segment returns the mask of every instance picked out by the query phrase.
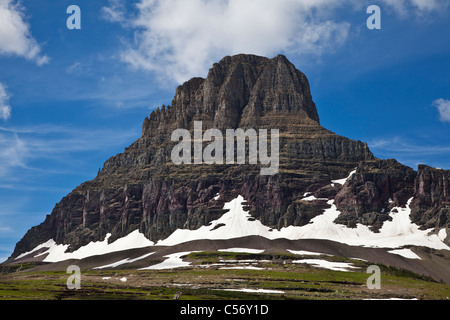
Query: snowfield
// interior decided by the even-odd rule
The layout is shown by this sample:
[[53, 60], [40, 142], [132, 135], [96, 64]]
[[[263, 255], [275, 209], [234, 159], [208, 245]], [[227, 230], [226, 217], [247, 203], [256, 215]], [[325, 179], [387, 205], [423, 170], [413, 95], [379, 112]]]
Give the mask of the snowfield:
[[149, 240], [137, 230], [124, 237], [119, 239], [109, 244], [108, 240], [111, 234], [108, 234], [103, 241], [92, 242], [71, 253], [65, 251], [69, 248], [69, 245], [56, 244], [54, 240], [50, 240], [38, 246], [34, 249], [17, 257], [16, 260], [17, 260], [34, 252], [44, 248], [48, 248], [47, 250], [35, 256], [36, 257], [47, 254], [49, 255], [42, 261], [47, 262], [57, 262], [72, 259], [81, 259], [93, 256], [99, 255], [131, 249], [153, 246], [155, 244]]
[[293, 263], [309, 264], [315, 267], [329, 269], [329, 270], [338, 271], [346, 271], [344, 272], [353, 271], [350, 269], [353, 269], [358, 268], [349, 263], [341, 262], [331, 262], [326, 260], [316, 259], [305, 259], [301, 260], [294, 260]]
[[[153, 246], [171, 246], [195, 240], [224, 240], [252, 236], [260, 236], [271, 240], [276, 239], [287, 239], [291, 240], [306, 239], [321, 239], [334, 241], [354, 246], [373, 247], [393, 249], [398, 249], [390, 252], [412, 259], [421, 259], [409, 249], [401, 249], [405, 246], [412, 245], [446, 250], [450, 249], [443, 241], [447, 236], [445, 229], [440, 230], [438, 234], [431, 234], [429, 230], [420, 230], [418, 226], [410, 221], [411, 210], [409, 206], [412, 199], [408, 201], [406, 208], [397, 208], [390, 213], [391, 221], [386, 221], [378, 233], [374, 233], [366, 226], [359, 224], [353, 229], [333, 222], [340, 214], [335, 205], [333, 200], [326, 200], [330, 207], [322, 214], [312, 219], [310, 223], [304, 226], [291, 226], [277, 230], [265, 226], [259, 221], [252, 218], [244, 209], [243, 204], [245, 200], [241, 195], [224, 205], [224, 209], [229, 210], [224, 215], [207, 226], [203, 226], [196, 230], [178, 229], [167, 238], [159, 241], [155, 244], [137, 230], [124, 237], [108, 244], [108, 239], [111, 235], [107, 235], [103, 241], [93, 242], [71, 253], [66, 252], [68, 245], [57, 244], [52, 240], [47, 241], [29, 252], [22, 254], [16, 260], [44, 248], [49, 248], [36, 256], [47, 254], [43, 262], [56, 262], [71, 259], [81, 259], [92, 256], [125, 250]], [[179, 265], [178, 256], [172, 256], [159, 267], [171, 264]], [[263, 251], [248, 248], [231, 248], [230, 251], [261, 252]], [[346, 179], [333, 181], [333, 183], [344, 184]], [[120, 264], [131, 262], [127, 260], [116, 262]], [[311, 195], [307, 200], [315, 200]], [[351, 177], [352, 172], [347, 179]]]
[[165, 256], [167, 259], [160, 263], [156, 265], [153, 265], [148, 267], [137, 269], [140, 270], [157, 270], [172, 269], [185, 267], [189, 267], [191, 263], [183, 261], [181, 257], [185, 256], [193, 252], [200, 252], [198, 251], [191, 251], [187, 252], [181, 252], [172, 254]]
[[421, 260], [421, 258], [410, 249], [395, 249], [397, 250], [392, 250], [388, 252], [391, 253], [395, 254], [411, 259], [417, 259]]
[[[208, 239], [219, 239], [223, 240], [253, 235], [260, 236], [273, 240], [283, 238], [291, 240], [304, 239], [321, 239], [330, 240], [356, 246], [391, 248], [400, 248], [407, 245], [423, 246], [438, 249], [450, 250], [448, 246], [443, 243], [443, 233], [429, 235], [430, 230], [420, 230], [418, 226], [412, 223], [409, 217], [410, 213], [409, 202], [406, 208], [396, 208], [398, 212], [391, 212], [392, 221], [386, 221], [378, 233], [374, 233], [366, 226], [359, 224], [353, 229], [333, 222], [340, 214], [332, 200], [327, 201], [331, 207], [322, 214], [312, 219], [310, 224], [300, 227], [290, 226], [277, 231], [265, 226], [259, 220], [249, 221], [250, 215], [244, 211], [242, 203], [246, 200], [242, 196], [238, 197], [225, 205], [224, 209], [230, 210], [219, 219], [212, 222], [210, 226], [204, 226], [196, 230], [177, 230], [170, 236], [164, 240], [159, 241], [157, 245], [168, 246], [195, 240]], [[218, 224], [223, 226], [213, 230]]]

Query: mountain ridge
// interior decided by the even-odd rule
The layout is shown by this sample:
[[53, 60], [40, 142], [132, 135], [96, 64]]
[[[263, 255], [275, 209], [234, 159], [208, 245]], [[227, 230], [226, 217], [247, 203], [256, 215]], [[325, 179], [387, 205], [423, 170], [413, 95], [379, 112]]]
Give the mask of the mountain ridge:
[[[266, 226], [278, 229], [290, 226], [304, 226], [330, 206], [324, 201], [305, 201], [306, 193], [316, 198], [334, 199], [341, 214], [335, 222], [351, 227], [361, 222], [377, 232], [388, 219], [390, 210], [395, 207], [404, 207], [411, 198], [412, 221], [426, 228], [433, 228], [437, 231], [450, 228], [449, 191], [450, 171], [421, 166], [416, 171], [393, 160], [376, 159], [366, 143], [342, 137], [322, 127], [306, 76], [294, 67], [285, 56], [280, 55], [272, 59], [250, 55], [238, 55], [224, 58], [211, 68], [206, 78], [193, 78], [177, 88], [172, 105], [159, 108], [144, 119], [141, 137], [123, 152], [107, 160], [96, 178], [82, 184], [61, 200], [41, 224], [30, 229], [17, 244], [11, 258], [16, 257], [53, 238], [57, 244], [68, 244], [68, 251], [73, 251], [93, 241], [102, 241], [109, 233], [111, 242], [138, 230], [153, 242], [166, 238], [179, 229], [197, 229], [224, 215], [223, 204], [241, 194], [246, 199], [249, 214]], [[169, 156], [174, 145], [169, 136], [177, 128], [192, 130], [194, 121], [202, 121], [205, 129], [216, 128], [221, 130], [241, 128], [246, 129], [275, 128], [280, 130], [280, 170], [275, 176], [261, 176], [257, 165], [221, 165], [175, 166]], [[342, 185], [331, 182], [345, 177], [356, 168], [355, 173]], [[218, 193], [221, 201], [213, 201]]]

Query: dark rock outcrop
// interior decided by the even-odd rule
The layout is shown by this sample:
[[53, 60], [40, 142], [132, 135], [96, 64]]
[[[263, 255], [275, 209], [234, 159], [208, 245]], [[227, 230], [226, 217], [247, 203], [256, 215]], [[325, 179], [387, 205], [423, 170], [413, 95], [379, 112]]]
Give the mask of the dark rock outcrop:
[[[171, 106], [163, 106], [154, 111], [144, 120], [141, 137], [123, 152], [107, 160], [96, 178], [79, 186], [59, 202], [42, 224], [29, 230], [16, 246], [13, 258], [52, 238], [58, 243], [70, 244], [69, 251], [93, 241], [103, 240], [107, 233], [111, 233], [110, 242], [138, 229], [153, 241], [163, 239], [179, 228], [196, 229], [223, 215], [223, 203], [240, 195], [246, 199], [249, 213], [266, 225], [275, 228], [306, 224], [328, 206], [325, 201], [302, 201], [306, 192], [314, 194], [318, 197], [336, 198], [336, 204], [343, 214], [339, 222], [351, 225], [357, 222], [379, 227], [393, 204], [402, 206], [414, 195], [414, 220], [423, 225], [437, 226], [448, 225], [448, 193], [448, 172], [423, 168], [417, 173], [393, 160], [380, 160], [375, 158], [365, 143], [336, 135], [321, 126], [306, 76], [295, 68], [283, 55], [271, 59], [250, 55], [226, 57], [212, 67], [206, 79], [194, 78], [178, 87]], [[280, 129], [280, 164], [278, 173], [272, 176], [260, 176], [260, 165], [174, 165], [171, 160], [171, 151], [175, 143], [171, 141], [171, 133], [178, 128], [193, 130], [194, 121], [203, 121], [203, 130], [217, 128], [223, 132], [227, 129]], [[346, 177], [354, 168], [358, 168], [356, 174], [343, 186], [331, 185], [332, 180]], [[215, 194], [220, 194], [220, 199], [214, 200]]]
[[411, 204], [412, 208], [411, 217], [412, 221], [426, 228], [440, 228], [445, 227], [450, 228], [450, 171], [433, 168], [424, 165], [420, 165], [418, 169], [417, 177], [414, 184], [414, 198]]
[[335, 201], [337, 207], [342, 213], [336, 222], [345, 224], [349, 226], [354, 226], [359, 223], [372, 226], [374, 231], [381, 227], [384, 221], [388, 220], [390, 210], [394, 207], [404, 207], [409, 199], [413, 197], [414, 192], [413, 187], [416, 175], [414, 170], [399, 163], [395, 160], [382, 160], [368, 161], [360, 163], [355, 172], [336, 196]]

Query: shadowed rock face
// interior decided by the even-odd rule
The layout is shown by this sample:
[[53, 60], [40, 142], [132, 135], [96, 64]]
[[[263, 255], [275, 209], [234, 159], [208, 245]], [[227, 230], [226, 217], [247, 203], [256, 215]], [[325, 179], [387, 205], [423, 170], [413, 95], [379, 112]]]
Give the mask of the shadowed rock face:
[[149, 118], [145, 119], [143, 127], [143, 137], [151, 138], [169, 133], [175, 128], [191, 128], [193, 120], [200, 120], [204, 122], [205, 129], [214, 128], [220, 129], [241, 128], [256, 128], [266, 124], [265, 118], [270, 115], [275, 116], [285, 116], [291, 114], [297, 119], [299, 115], [319, 123], [318, 114], [310, 93], [309, 84], [305, 75], [299, 71], [282, 55], [272, 59], [250, 55], [239, 55], [231, 57], [225, 57], [210, 70], [206, 79], [198, 78], [191, 79], [178, 88], [171, 106], [152, 113]]
[[433, 168], [421, 164], [418, 169], [417, 176], [414, 185], [414, 198], [412, 202], [412, 210], [411, 217], [413, 221], [427, 228], [431, 228], [436, 227], [441, 228], [450, 226], [450, 171]]
[[413, 187], [416, 175], [414, 170], [399, 163], [395, 160], [380, 160], [361, 162], [358, 166], [355, 173], [347, 182], [342, 189], [336, 196], [335, 201], [336, 205], [343, 214], [335, 221], [352, 227], [359, 223], [372, 226], [375, 232], [382, 226], [383, 222], [389, 219], [389, 211], [394, 207], [404, 207], [412, 196], [413, 197], [414, 191]]
[[[337, 206], [343, 213], [337, 222], [352, 226], [359, 222], [378, 228], [387, 217], [393, 205], [405, 205], [408, 199], [414, 196], [413, 207], [413, 220], [429, 227], [449, 226], [448, 211], [448, 188], [449, 172], [422, 167], [417, 172], [392, 160], [380, 160], [375, 158], [365, 143], [336, 135], [321, 126], [306, 76], [298, 70], [283, 55], [271, 59], [250, 55], [239, 55], [224, 58], [212, 67], [206, 79], [193, 78], [177, 88], [172, 105], [159, 108], [144, 120], [141, 137], [123, 152], [107, 160], [96, 178], [79, 186], [59, 202], [44, 222], [30, 230], [16, 246], [14, 257], [52, 238], [58, 243], [70, 244], [69, 251], [93, 241], [103, 240], [107, 233], [111, 233], [110, 242], [137, 229], [152, 241], [163, 239], [179, 228], [196, 229], [222, 216], [223, 203], [241, 195], [248, 201], [248, 209], [253, 217], [274, 228], [304, 225], [327, 207], [326, 201], [303, 201], [304, 194], [308, 192], [319, 198], [336, 199]], [[260, 176], [260, 165], [174, 165], [171, 160], [171, 151], [175, 143], [171, 141], [171, 133], [178, 128], [193, 130], [194, 121], [203, 121], [203, 129], [217, 128], [223, 132], [227, 129], [280, 129], [280, 171], [274, 176]], [[356, 168], [356, 173], [344, 186], [332, 184], [332, 180], [346, 177]], [[214, 200], [215, 194], [220, 194], [220, 199]]]

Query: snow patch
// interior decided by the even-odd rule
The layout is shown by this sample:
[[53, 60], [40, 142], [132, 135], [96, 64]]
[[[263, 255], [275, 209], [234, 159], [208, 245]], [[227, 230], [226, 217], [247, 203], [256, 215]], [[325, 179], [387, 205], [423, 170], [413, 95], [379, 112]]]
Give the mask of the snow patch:
[[352, 171], [351, 171], [349, 175], [345, 178], [336, 180], [332, 180], [332, 184], [337, 184], [344, 185], [347, 181], [348, 180], [356, 173], [356, 169]]
[[307, 201], [314, 201], [319, 200], [324, 201], [328, 201], [328, 199], [326, 198], [317, 198], [313, 195], [306, 197], [300, 200]]
[[308, 251], [300, 250], [292, 250], [286, 249], [291, 253], [297, 255], [318, 255], [316, 256], [322, 255], [326, 255], [330, 256], [332, 255], [321, 253]]
[[312, 265], [316, 267], [323, 268], [335, 271], [343, 271], [348, 272], [357, 267], [356, 267], [349, 263], [341, 262], [332, 262], [324, 260], [318, 259], [306, 259], [302, 260], [294, 260], [293, 263], [297, 263], [308, 264]]
[[[422, 246], [440, 250], [450, 250], [450, 248], [443, 241], [447, 236], [446, 229], [441, 229], [438, 234], [432, 234], [430, 230], [420, 230], [418, 225], [411, 222], [410, 215], [411, 211], [410, 206], [412, 198], [408, 202], [406, 208], [394, 208], [390, 214], [392, 221], [386, 221], [377, 233], [372, 232], [367, 226], [360, 224], [353, 228], [333, 223], [340, 214], [333, 200], [328, 200], [329, 208], [324, 210], [323, 214], [314, 217], [309, 224], [302, 226], [291, 226], [276, 230], [263, 225], [260, 221], [252, 218], [249, 213], [244, 210], [243, 202], [245, 201], [241, 195], [225, 204], [223, 208], [229, 211], [208, 226], [203, 226], [196, 230], [178, 229], [167, 238], [156, 243], [161, 246], [171, 246], [195, 240], [225, 240], [250, 236], [260, 236], [271, 240], [278, 239], [296, 240], [301, 239], [320, 239], [329, 240], [356, 246], [389, 248], [396, 249], [409, 245]], [[52, 240], [47, 241], [29, 252], [22, 254], [16, 260], [44, 248], [49, 248], [37, 256], [48, 254], [43, 262], [57, 262], [70, 259], [82, 259], [87, 257], [125, 250], [152, 246], [156, 244], [149, 240], [137, 230], [128, 235], [109, 244], [108, 239], [111, 235], [107, 235], [103, 241], [92, 242], [72, 253], [67, 253], [68, 245], [58, 245]], [[181, 263], [174, 255], [161, 264], [163, 268], [167, 264], [174, 262]], [[232, 248], [229, 250], [243, 249], [247, 251], [257, 249], [237, 248]], [[117, 263], [129, 263], [124, 260]]]
[[149, 253], [140, 257], [134, 259], [130, 259], [128, 258], [111, 264], [93, 268], [95, 269], [114, 268], [118, 266], [131, 263], [144, 259], [153, 254], [154, 254], [154, 252], [150, 252], [152, 253]]
[[172, 269], [185, 267], [189, 267], [192, 263], [183, 261], [181, 257], [189, 254], [195, 252], [201, 252], [199, 251], [190, 251], [186, 252], [182, 252], [171, 254], [163, 257], [168, 258], [159, 264], [143, 268], [137, 269], [140, 270], [157, 270]]
[[75, 251], [70, 253], [66, 251], [70, 245], [56, 244], [54, 240], [50, 240], [45, 243], [38, 246], [31, 251], [23, 254], [16, 259], [22, 257], [43, 248], [48, 248], [46, 251], [35, 256], [36, 257], [47, 254], [47, 257], [42, 261], [47, 262], [57, 262], [72, 259], [81, 259], [93, 256], [132, 249], [152, 246], [155, 244], [148, 239], [137, 230], [128, 235], [108, 244], [108, 240], [112, 234], [107, 234], [103, 241], [92, 242], [87, 245], [82, 247]]
[[[225, 204], [224, 209], [230, 210], [217, 220], [213, 221], [209, 226], [203, 226], [196, 230], [178, 229], [167, 238], [163, 240], [158, 241], [156, 245], [167, 246], [171, 246], [190, 241], [207, 239], [212, 240], [224, 240], [249, 236], [256, 236], [260, 235], [263, 236], [270, 233], [269, 228], [261, 224], [259, 220], [249, 221], [251, 217], [248, 213], [244, 211], [242, 203], [246, 200], [241, 196], [238, 196], [237, 198]], [[220, 229], [215, 227], [221, 225]]]
[[398, 249], [394, 250], [388, 251], [390, 253], [399, 255], [405, 257], [409, 259], [417, 259], [421, 260], [421, 258], [410, 249]]
[[[398, 212], [390, 212], [391, 221], [386, 221], [378, 233], [372, 232], [366, 225], [358, 224], [356, 228], [350, 228], [333, 222], [341, 213], [336, 207], [333, 200], [328, 201], [330, 208], [326, 209], [324, 213], [313, 218], [310, 223], [304, 226], [290, 226], [278, 230], [267, 227], [257, 220], [249, 221], [250, 215], [244, 211], [242, 203], [246, 200], [241, 196], [225, 204], [224, 209], [230, 210], [220, 218], [212, 222], [210, 226], [204, 226], [196, 230], [189, 230], [179, 229], [166, 239], [160, 241], [156, 244], [169, 246], [195, 240], [210, 239], [219, 239], [223, 240], [254, 235], [264, 237], [271, 240], [284, 238], [289, 240], [306, 239], [321, 239], [330, 240], [356, 246], [393, 248], [399, 248], [409, 245], [423, 246], [438, 249], [450, 250], [448, 246], [435, 234], [430, 235], [430, 230], [420, 230], [418, 226], [411, 222], [409, 205], [412, 199], [408, 201], [406, 208], [396, 208]], [[221, 228], [213, 229], [217, 224], [222, 224]]]
[[241, 289], [214, 289], [214, 290], [233, 291], [237, 292], [256, 293], [269, 293], [282, 294], [286, 293], [284, 291], [268, 289], [254, 289], [245, 288]]
[[438, 236], [441, 241], [444, 241], [447, 237], [447, 232], [445, 228], [441, 229], [438, 233]]
[[420, 230], [418, 226], [412, 223], [409, 216], [411, 211], [409, 207], [410, 200], [406, 208], [397, 208], [398, 212], [390, 212], [391, 221], [386, 221], [380, 229], [380, 233], [374, 233], [365, 225], [359, 224], [353, 229], [333, 222], [340, 214], [335, 205], [333, 199], [327, 202], [331, 207], [325, 210], [323, 214], [312, 219], [310, 223], [304, 226], [300, 227], [289, 226], [278, 231], [274, 230], [269, 236], [273, 238], [302, 239], [325, 239], [357, 246], [395, 248], [400, 248], [407, 245], [425, 246], [429, 248], [450, 250], [450, 248], [441, 241], [437, 235], [429, 235], [430, 230]]
[[220, 249], [217, 251], [222, 252], [227, 252], [244, 253], [252, 253], [256, 254], [264, 252], [265, 250], [254, 249], [242, 248], [231, 248], [227, 249]]
[[[49, 249], [50, 251], [53, 247], [53, 250], [57, 249], [55, 247], [57, 246], [56, 242], [52, 239], [51, 239], [46, 242], [42, 244], [39, 245], [32, 250], [28, 252], [22, 254], [18, 256], [18, 257], [14, 259], [17, 260], [33, 253], [40, 250], [41, 249], [45, 248], [48, 250], [43, 253], [49, 253]], [[63, 252], [68, 248], [68, 245], [64, 246], [62, 246]], [[37, 254], [39, 255], [35, 255], [34, 257], [40, 256], [42, 254]]]

